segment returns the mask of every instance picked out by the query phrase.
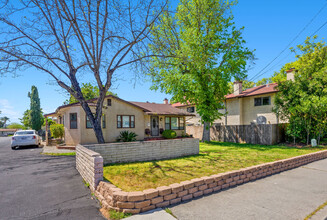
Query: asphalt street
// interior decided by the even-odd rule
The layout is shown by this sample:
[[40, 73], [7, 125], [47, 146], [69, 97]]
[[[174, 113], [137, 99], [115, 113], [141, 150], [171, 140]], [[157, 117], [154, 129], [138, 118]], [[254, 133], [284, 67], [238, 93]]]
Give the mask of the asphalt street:
[[77, 219], [81, 220], [86, 219], [104, 219], [99, 211], [100, 206], [97, 201], [92, 196], [90, 191], [84, 184], [80, 176], [75, 168], [75, 157], [71, 156], [48, 156], [40, 154], [43, 149], [37, 148], [26, 148], [13, 151], [10, 147], [10, 137], [0, 137], [0, 220], [15, 219], [15, 220], [24, 219]]

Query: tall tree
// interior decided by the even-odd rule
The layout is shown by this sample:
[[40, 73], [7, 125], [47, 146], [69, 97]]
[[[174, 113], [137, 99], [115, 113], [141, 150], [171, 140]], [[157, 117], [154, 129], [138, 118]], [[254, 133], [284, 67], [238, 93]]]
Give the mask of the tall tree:
[[44, 120], [42, 116], [42, 113], [40, 105], [40, 101], [37, 88], [34, 86], [32, 86], [31, 91], [32, 92], [28, 93], [28, 97], [30, 98], [30, 116], [29, 121], [30, 119], [30, 124], [31, 128], [37, 131], [40, 130]]
[[310, 137], [316, 137], [319, 141], [322, 136], [326, 134], [327, 130], [327, 48], [325, 42], [315, 42], [316, 36], [312, 39], [308, 38], [303, 45], [298, 45], [297, 48], [292, 50], [296, 55], [297, 61], [285, 65], [285, 69], [295, 68], [296, 72], [294, 81], [281, 81], [278, 85], [279, 92], [276, 96], [274, 109], [279, 116], [289, 121], [288, 132], [291, 135], [295, 138], [306, 139], [306, 143], [309, 144]]
[[[18, 2], [14, 1], [5, 1], [4, 5], [0, 5], [0, 22], [1, 28], [0, 37], [0, 74], [14, 73], [22, 69], [32, 67], [44, 73], [49, 74], [56, 83], [74, 97], [81, 105], [89, 119], [99, 143], [105, 143], [101, 127], [101, 120], [104, 98], [112, 83], [112, 79], [118, 74], [118, 70], [129, 65], [133, 67], [142, 68], [150, 57], [158, 55], [148, 52], [148, 41], [153, 26], [167, 5], [167, 0], [128, 0], [124, 1], [108, 0], [87, 1], [81, 0], [72, 1], [56, 0], [45, 1], [41, 0], [23, 0]], [[99, 95], [96, 100], [96, 112], [93, 114], [81, 90], [80, 83], [81, 74], [89, 79], [93, 78], [96, 82], [99, 89]]]
[[167, 12], [160, 17], [160, 24], [156, 26], [153, 31], [154, 39], [151, 45], [152, 53], [161, 53], [163, 57], [153, 57], [152, 60], [150, 71], [154, 85], [152, 89], [158, 89], [172, 95], [174, 101], [185, 103], [188, 101], [195, 104], [198, 112], [204, 125], [202, 141], [210, 141], [210, 127], [214, 120], [222, 116], [217, 109], [222, 108], [224, 97], [228, 92], [228, 83], [233, 77], [239, 80], [245, 77], [247, 61], [253, 58], [253, 53], [249, 49], [245, 47], [245, 42], [242, 37], [243, 28], [237, 28], [234, 23], [231, 11], [231, 7], [235, 5], [236, 1], [206, 0], [181, 0], [174, 15]]

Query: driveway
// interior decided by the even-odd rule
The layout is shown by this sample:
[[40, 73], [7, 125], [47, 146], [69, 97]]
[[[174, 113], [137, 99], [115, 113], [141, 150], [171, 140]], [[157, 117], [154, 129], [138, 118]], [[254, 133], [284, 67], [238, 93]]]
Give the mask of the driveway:
[[64, 156], [58, 157], [41, 155], [41, 148], [29, 148], [13, 151], [10, 147], [10, 138], [0, 137], [0, 219], [74, 219], [104, 219], [99, 211], [100, 206], [96, 200], [92, 197], [89, 189], [85, 187], [80, 176], [75, 168], [75, 157]]

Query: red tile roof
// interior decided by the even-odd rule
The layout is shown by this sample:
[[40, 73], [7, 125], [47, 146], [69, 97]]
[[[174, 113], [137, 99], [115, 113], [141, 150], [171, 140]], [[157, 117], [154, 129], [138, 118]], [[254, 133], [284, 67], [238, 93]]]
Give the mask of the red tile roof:
[[[109, 95], [104, 98], [108, 98], [110, 97], [115, 98], [121, 101], [141, 109], [149, 115], [171, 115], [190, 116], [194, 116], [194, 114], [188, 113], [184, 111], [174, 107], [172, 105], [168, 104], [163, 104], [144, 102], [134, 102], [126, 101], [115, 96]], [[79, 103], [73, 103], [71, 104], [63, 105], [58, 107], [54, 113], [45, 114], [44, 116], [47, 117], [56, 114], [60, 109], [72, 106], [77, 106], [81, 104]], [[96, 100], [97, 99], [92, 99], [87, 101], [90, 107], [91, 106], [96, 106], [96, 104], [92, 102]]]
[[0, 132], [15, 132], [19, 129], [0, 129]]
[[278, 90], [276, 88], [278, 84], [276, 83], [270, 83], [270, 84], [259, 86], [248, 89], [244, 91], [238, 95], [230, 94], [226, 96], [226, 99], [229, 99], [239, 97], [245, 97], [259, 95], [265, 94], [278, 92]]
[[[271, 84], [263, 85], [259, 86], [248, 89], [239, 94], [240, 95], [229, 94], [225, 96], [227, 100], [228, 99], [237, 98], [253, 96], [258, 95], [273, 93], [278, 92], [277, 88], [276, 88], [278, 84], [276, 83], [269, 83]], [[178, 102], [171, 105], [174, 107], [178, 107], [187, 106], [191, 104], [188, 101], [187, 104], [183, 104]]]
[[174, 107], [172, 105], [168, 104], [163, 104], [144, 102], [129, 102], [144, 109], [149, 110], [145, 113], [151, 115], [177, 115], [190, 116], [194, 116], [194, 114], [188, 113], [184, 111]]

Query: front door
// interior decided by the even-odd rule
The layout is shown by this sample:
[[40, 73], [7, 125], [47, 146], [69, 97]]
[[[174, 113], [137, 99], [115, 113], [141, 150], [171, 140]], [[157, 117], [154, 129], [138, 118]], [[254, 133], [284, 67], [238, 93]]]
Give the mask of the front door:
[[158, 116], [151, 116], [151, 136], [159, 136], [159, 120]]

